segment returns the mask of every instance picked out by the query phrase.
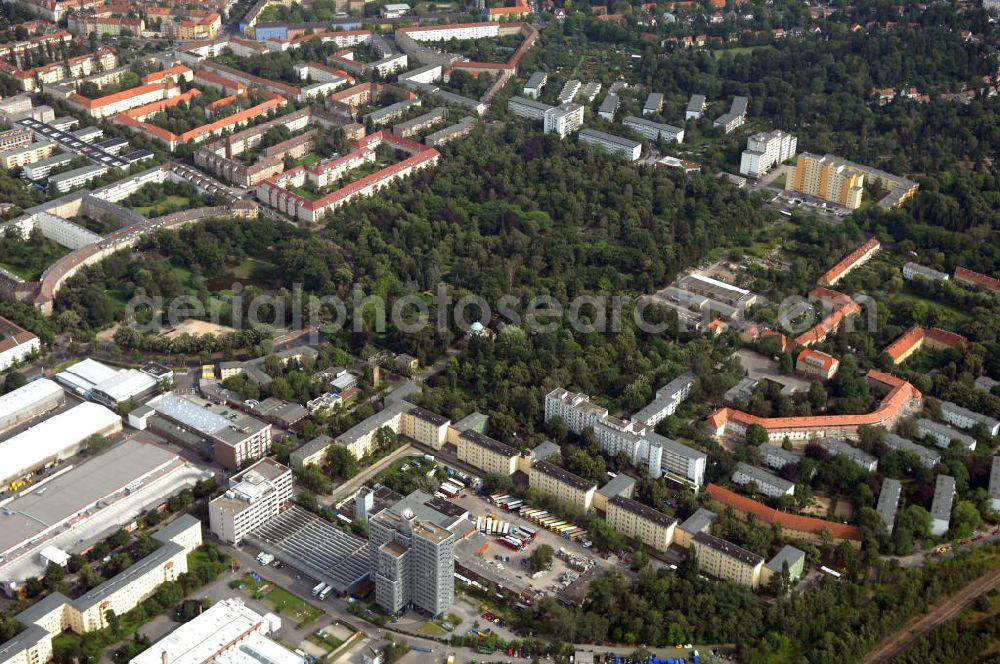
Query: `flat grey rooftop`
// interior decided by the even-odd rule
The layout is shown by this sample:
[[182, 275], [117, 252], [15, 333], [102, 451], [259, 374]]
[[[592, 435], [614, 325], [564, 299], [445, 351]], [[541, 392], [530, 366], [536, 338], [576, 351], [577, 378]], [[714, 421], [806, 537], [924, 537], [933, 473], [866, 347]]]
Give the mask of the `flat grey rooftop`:
[[100, 456], [87, 461], [30, 493], [15, 498], [0, 510], [0, 553], [82, 512], [92, 509], [97, 502], [176, 457], [174, 453], [166, 448], [140, 442], [134, 439], [112, 448]]

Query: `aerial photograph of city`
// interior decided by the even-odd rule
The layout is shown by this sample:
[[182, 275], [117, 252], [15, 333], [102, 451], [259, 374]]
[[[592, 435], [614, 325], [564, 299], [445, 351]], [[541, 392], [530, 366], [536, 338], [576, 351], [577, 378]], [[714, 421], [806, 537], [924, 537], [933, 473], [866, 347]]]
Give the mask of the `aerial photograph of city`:
[[1000, 664], [1000, 0], [0, 0], [0, 664]]

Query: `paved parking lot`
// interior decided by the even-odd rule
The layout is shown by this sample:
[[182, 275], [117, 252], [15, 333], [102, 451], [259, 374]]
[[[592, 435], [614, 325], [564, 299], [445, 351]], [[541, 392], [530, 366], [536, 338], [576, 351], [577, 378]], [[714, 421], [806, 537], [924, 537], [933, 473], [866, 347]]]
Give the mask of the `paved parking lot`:
[[[473, 517], [495, 514], [498, 519], [516, 525], [529, 527], [539, 531], [536, 539], [521, 552], [516, 552], [496, 542], [496, 537], [488, 536], [489, 548], [477, 559], [464, 559], [461, 563], [473, 569], [479, 568], [508, 579], [512, 588], [526, 587], [531, 590], [553, 594], [558, 591], [557, 582], [563, 573], [574, 570], [557, 555], [549, 572], [538, 579], [531, 579], [527, 569], [521, 565], [521, 560], [527, 560], [533, 550], [540, 544], [548, 544], [556, 553], [561, 549], [571, 555], [583, 560], [597, 560], [599, 569], [617, 563], [616, 556], [603, 556], [591, 548], [585, 548], [578, 542], [563, 538], [521, 517], [515, 512], [508, 512], [469, 492], [451, 501], [468, 510]], [[500, 563], [494, 558], [498, 555], [509, 557], [511, 561]]]

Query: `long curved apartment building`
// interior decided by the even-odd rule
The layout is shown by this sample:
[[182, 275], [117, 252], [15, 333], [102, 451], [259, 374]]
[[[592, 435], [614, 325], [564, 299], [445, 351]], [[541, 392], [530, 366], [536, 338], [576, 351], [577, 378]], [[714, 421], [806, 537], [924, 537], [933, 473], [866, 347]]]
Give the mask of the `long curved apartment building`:
[[803, 440], [815, 437], [848, 438], [856, 437], [858, 428], [862, 425], [892, 427], [907, 411], [921, 405], [922, 395], [910, 382], [872, 368], [867, 375], [869, 382], [888, 391], [877, 408], [870, 413], [855, 415], [835, 415], [808, 417], [790, 417], [768, 418], [759, 417], [731, 408], [721, 408], [706, 420], [706, 426], [716, 436], [727, 434], [744, 436], [748, 427], [756, 423], [767, 430], [770, 441], [780, 441], [787, 437], [791, 440]]

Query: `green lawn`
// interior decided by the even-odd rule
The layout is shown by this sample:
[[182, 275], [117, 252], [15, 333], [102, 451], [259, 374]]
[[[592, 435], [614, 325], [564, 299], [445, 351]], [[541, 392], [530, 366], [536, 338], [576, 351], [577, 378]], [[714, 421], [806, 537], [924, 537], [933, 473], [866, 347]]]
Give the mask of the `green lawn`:
[[432, 636], [439, 636], [448, 634], [447, 630], [433, 623], [429, 622], [423, 624], [418, 628], [418, 632]]
[[298, 627], [300, 628], [316, 620], [323, 615], [323, 611], [281, 588], [275, 587], [267, 593], [266, 602], [279, 613], [288, 615], [298, 621]]
[[342, 645], [343, 641], [324, 631], [321, 630], [308, 635], [307, 640], [320, 647], [328, 649], [328, 652], [331, 652]]
[[254, 258], [248, 258], [232, 268], [231, 271], [234, 277], [242, 279], [259, 279], [264, 278], [273, 266], [270, 262]]
[[171, 264], [171, 269], [176, 275], [182, 284], [186, 287], [192, 287], [191, 280], [192, 273], [186, 266], [175, 265]]
[[146, 217], [151, 217], [160, 216], [169, 212], [184, 208], [190, 205], [190, 199], [186, 197], [175, 195], [169, 195], [151, 206], [133, 207], [134, 211]]
[[296, 165], [305, 166], [303, 167], [309, 168], [319, 163], [322, 159], [322, 157], [314, 153], [309, 153], [295, 161]]
[[313, 201], [319, 198], [319, 194], [313, 192], [305, 189], [301, 187], [291, 186], [287, 188], [292, 192], [296, 194], [307, 200]]
[[53, 263], [70, 253], [70, 249], [54, 242], [49, 242], [51, 253], [50, 258], [44, 259], [39, 256], [38, 260], [32, 260], [24, 265], [15, 265], [8, 262], [0, 262], [0, 267], [20, 277], [26, 281], [37, 281], [43, 272]]
[[714, 58], [719, 59], [725, 55], [730, 54], [734, 56], [751, 53], [758, 48], [763, 48], [766, 46], [748, 46], [746, 47], [737, 47], [713, 50], [711, 51]]
[[245, 593], [265, 603], [276, 612], [293, 618], [297, 623], [297, 627], [300, 628], [314, 621], [323, 615], [323, 611], [300, 598], [262, 578], [260, 581], [256, 581], [248, 574], [235, 583], [237, 587]]

